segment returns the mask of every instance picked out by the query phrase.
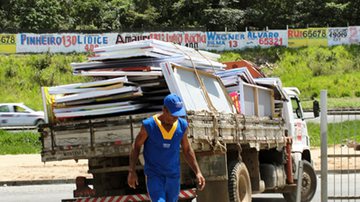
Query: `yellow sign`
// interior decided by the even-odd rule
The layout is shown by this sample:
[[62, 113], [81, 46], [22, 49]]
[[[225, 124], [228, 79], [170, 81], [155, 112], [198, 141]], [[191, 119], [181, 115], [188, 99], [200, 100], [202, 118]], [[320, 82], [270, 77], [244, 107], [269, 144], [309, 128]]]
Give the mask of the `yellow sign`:
[[16, 53], [16, 34], [0, 34], [0, 54], [3, 53]]
[[329, 29], [325, 28], [308, 28], [308, 34], [307, 32], [308, 42], [308, 46], [326, 46], [328, 45], [327, 30]]
[[289, 29], [288, 32], [288, 46], [291, 47], [313, 46], [326, 46], [328, 45], [327, 32], [327, 28], [309, 28], [305, 29]]

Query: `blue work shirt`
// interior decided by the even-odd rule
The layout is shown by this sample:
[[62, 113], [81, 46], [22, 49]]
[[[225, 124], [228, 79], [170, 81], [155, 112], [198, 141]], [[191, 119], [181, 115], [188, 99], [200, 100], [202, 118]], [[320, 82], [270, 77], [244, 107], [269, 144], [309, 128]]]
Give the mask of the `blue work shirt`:
[[181, 140], [186, 130], [188, 125], [186, 120], [179, 117], [177, 121], [173, 124], [173, 128], [168, 132], [162, 127], [161, 122], [157, 119], [157, 115], [156, 115], [143, 121], [143, 126], [145, 127], [148, 137], [144, 144], [144, 148], [143, 153], [145, 161], [144, 171], [147, 176], [156, 175], [163, 175], [167, 177], [180, 177], [180, 148]]

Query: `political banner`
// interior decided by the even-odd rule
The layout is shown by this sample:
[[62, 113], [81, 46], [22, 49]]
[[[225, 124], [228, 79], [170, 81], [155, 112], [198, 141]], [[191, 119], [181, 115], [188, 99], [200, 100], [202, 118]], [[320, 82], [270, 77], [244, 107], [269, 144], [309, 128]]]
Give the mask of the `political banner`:
[[246, 32], [206, 32], [206, 49], [209, 50], [223, 51], [224, 50], [233, 50], [245, 48], [246, 44]]
[[108, 36], [108, 37], [109, 44], [113, 45], [116, 44], [120, 44], [129, 43], [130, 42], [143, 40], [150, 39], [150, 34], [148, 33], [113, 33]]
[[4, 53], [8, 54], [12, 53], [16, 53], [16, 34], [0, 34], [0, 53]]
[[221, 51], [230, 50], [238, 50], [247, 48], [258, 47], [265, 48], [275, 46], [300, 47], [305, 46], [329, 46], [345, 44], [360, 44], [360, 26], [352, 26], [348, 27], [316, 28], [260, 31], [232, 32], [203, 32], [199, 31], [179, 32], [140, 32], [118, 33], [46, 33], [42, 34], [30, 33], [9, 34], [5, 33], [0, 34], [0, 53], [37, 53], [50, 52], [54, 53], [85, 52], [93, 51], [96, 47], [120, 44], [149, 39], [154, 39], [174, 43], [196, 49]]
[[171, 42], [180, 45], [192, 48], [199, 49], [206, 49], [206, 34], [203, 32], [198, 32], [195, 31], [191, 32], [150, 32], [149, 34], [149, 38], [163, 41], [167, 42]]
[[327, 32], [327, 28], [309, 28], [306, 30], [308, 31], [303, 33], [304, 36], [307, 37], [308, 41], [308, 46], [327, 46], [328, 44]]
[[328, 28], [328, 45], [331, 46], [336, 45], [349, 44], [349, 40], [348, 27], [337, 27], [333, 28]]
[[288, 47], [298, 47], [307, 46], [307, 38], [302, 34], [304, 33], [308, 30], [306, 29], [288, 29]]
[[188, 47], [197, 49], [201, 49], [203, 50], [207, 48], [207, 36], [205, 32], [198, 32], [194, 31], [192, 32], [183, 32], [183, 40], [181, 44], [182, 45]]
[[247, 35], [246, 41], [245, 48], [248, 48], [258, 46], [266, 48], [266, 47], [277, 46], [287, 46], [288, 42], [287, 38], [287, 34], [286, 30], [270, 30], [268, 31], [258, 31], [252, 32], [250, 31], [246, 32], [246, 37]]
[[308, 28], [306, 29], [288, 29], [288, 47], [293, 47], [312, 46], [326, 46], [328, 45], [327, 34], [327, 28]]
[[360, 26], [351, 26], [347, 29], [349, 29], [349, 43], [352, 44], [359, 44], [360, 42]]
[[90, 34], [68, 33], [43, 34], [25, 33], [21, 33], [17, 35], [16, 53], [33, 53], [50, 52], [55, 53], [84, 52], [88, 52], [93, 51], [96, 47], [109, 45], [109, 37], [113, 34]]

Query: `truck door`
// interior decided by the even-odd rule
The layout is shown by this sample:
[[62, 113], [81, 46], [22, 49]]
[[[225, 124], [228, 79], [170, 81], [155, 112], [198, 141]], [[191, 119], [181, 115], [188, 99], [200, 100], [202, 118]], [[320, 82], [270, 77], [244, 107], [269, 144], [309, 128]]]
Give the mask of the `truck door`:
[[304, 119], [304, 116], [300, 101], [297, 96], [293, 96], [295, 97], [291, 97], [292, 111], [293, 111], [294, 125], [295, 130], [294, 133], [293, 142], [295, 147], [299, 147], [300, 152], [301, 151], [308, 148], [310, 144], [308, 135], [307, 131], [307, 127], [306, 123]]

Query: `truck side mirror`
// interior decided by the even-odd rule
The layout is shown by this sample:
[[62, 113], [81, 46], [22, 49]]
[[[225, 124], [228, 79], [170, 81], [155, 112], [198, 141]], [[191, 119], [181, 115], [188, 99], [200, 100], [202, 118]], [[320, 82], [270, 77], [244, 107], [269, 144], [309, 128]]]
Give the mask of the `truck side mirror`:
[[317, 117], [319, 117], [320, 107], [319, 106], [319, 102], [316, 100], [314, 100], [313, 103], [313, 111], [315, 119]]

